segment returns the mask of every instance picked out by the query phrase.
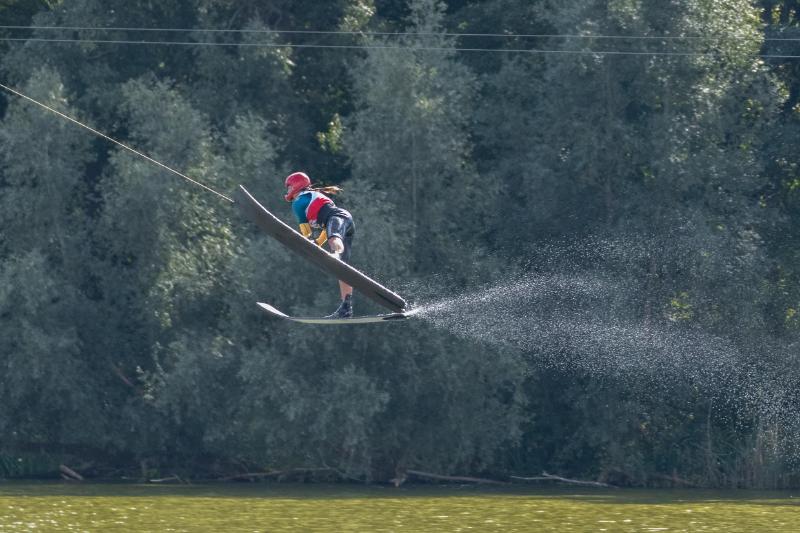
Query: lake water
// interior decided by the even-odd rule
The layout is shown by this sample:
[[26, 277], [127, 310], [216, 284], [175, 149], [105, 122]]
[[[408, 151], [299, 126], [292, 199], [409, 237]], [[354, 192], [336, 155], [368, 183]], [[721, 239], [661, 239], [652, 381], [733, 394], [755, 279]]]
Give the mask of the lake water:
[[0, 532], [108, 532], [148, 531], [157, 532], [270, 532], [293, 531], [326, 532], [460, 532], [465, 531], [486, 532], [657, 532], [800, 532], [800, 495], [785, 492], [600, 490], [455, 487], [436, 486], [414, 487], [365, 487], [344, 485], [226, 484], [173, 485], [24, 483], [0, 481]]

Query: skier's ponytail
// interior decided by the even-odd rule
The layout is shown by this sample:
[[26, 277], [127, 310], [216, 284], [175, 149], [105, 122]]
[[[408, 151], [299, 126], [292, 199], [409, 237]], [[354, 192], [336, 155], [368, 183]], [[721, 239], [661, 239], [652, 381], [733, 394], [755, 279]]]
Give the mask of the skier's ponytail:
[[337, 186], [324, 186], [322, 187], [311, 187], [310, 190], [318, 192], [321, 192], [325, 194], [332, 195], [338, 194], [342, 192], [341, 188]]

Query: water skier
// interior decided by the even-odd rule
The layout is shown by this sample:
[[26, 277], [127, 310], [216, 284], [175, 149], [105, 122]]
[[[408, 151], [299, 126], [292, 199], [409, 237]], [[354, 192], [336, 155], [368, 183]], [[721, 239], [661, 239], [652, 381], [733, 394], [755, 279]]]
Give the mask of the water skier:
[[[327, 196], [341, 192], [340, 188], [335, 186], [321, 187], [313, 187], [309, 176], [302, 172], [294, 172], [285, 179], [286, 190], [285, 200], [292, 203], [292, 209], [298, 221], [301, 234], [321, 247], [327, 242], [331, 252], [345, 263], [349, 262], [355, 228], [352, 216], [347, 210], [340, 208]], [[352, 299], [353, 287], [339, 280], [341, 303], [334, 313], [327, 318], [349, 318], [353, 316]], [[315, 238], [314, 229], [320, 229], [319, 235]]]

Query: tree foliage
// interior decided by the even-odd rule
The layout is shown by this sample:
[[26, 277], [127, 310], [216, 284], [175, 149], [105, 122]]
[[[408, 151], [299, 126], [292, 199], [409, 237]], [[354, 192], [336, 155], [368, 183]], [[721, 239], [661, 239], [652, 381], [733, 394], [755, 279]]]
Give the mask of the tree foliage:
[[[775, 37], [797, 37], [797, 1], [587, 1], [413, 0], [108, 2], [19, 0], [0, 2], [0, 19], [40, 29], [3, 29], [2, 36], [29, 40], [5, 42], [0, 50], [2, 81], [227, 195], [241, 182], [271, 210], [290, 220], [281, 185], [288, 170], [303, 169], [316, 181], [345, 187], [338, 202], [356, 215], [354, 264], [424, 305], [448, 306], [455, 319], [353, 328], [301, 328], [268, 320], [252, 304], [265, 299], [297, 314], [317, 314], [337, 304], [336, 282], [286, 253], [220, 198], [19, 98], [6, 94], [0, 113], [0, 456], [33, 450], [78, 456], [102, 469], [184, 468], [190, 476], [224, 475], [247, 469], [311, 468], [368, 481], [386, 481], [406, 469], [500, 477], [546, 470], [633, 485], [796, 486], [797, 343], [800, 338], [800, 271], [797, 266], [800, 181], [795, 154], [800, 94], [797, 60], [762, 55], [798, 55], [793, 43]], [[515, 289], [546, 279], [591, 279], [607, 290], [593, 299], [558, 281], [548, 288], [583, 318], [562, 322], [546, 302], [520, 299]], [[520, 324], [499, 324], [498, 292]], [[111, 39], [158, 41], [162, 44], [102, 43]], [[540, 332], [534, 343], [521, 342], [527, 327]], [[357, 310], [378, 311], [372, 304], [356, 299]]]

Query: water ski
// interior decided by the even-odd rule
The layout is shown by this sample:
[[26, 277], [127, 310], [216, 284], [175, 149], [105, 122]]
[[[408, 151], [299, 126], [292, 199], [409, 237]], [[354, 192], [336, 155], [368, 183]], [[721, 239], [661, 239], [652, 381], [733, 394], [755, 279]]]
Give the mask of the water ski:
[[262, 230], [292, 251], [300, 255], [319, 268], [351, 286], [369, 298], [396, 314], [403, 314], [407, 304], [403, 298], [310, 241], [279, 219], [260, 204], [241, 184], [235, 195], [235, 202]]
[[312, 324], [359, 324], [374, 323], [386, 321], [402, 320], [407, 318], [411, 315], [403, 312], [379, 315], [354, 317], [350, 318], [303, 317], [294, 317], [287, 315], [271, 305], [261, 302], [257, 302], [258, 306], [271, 315], [288, 320], [301, 323]]

